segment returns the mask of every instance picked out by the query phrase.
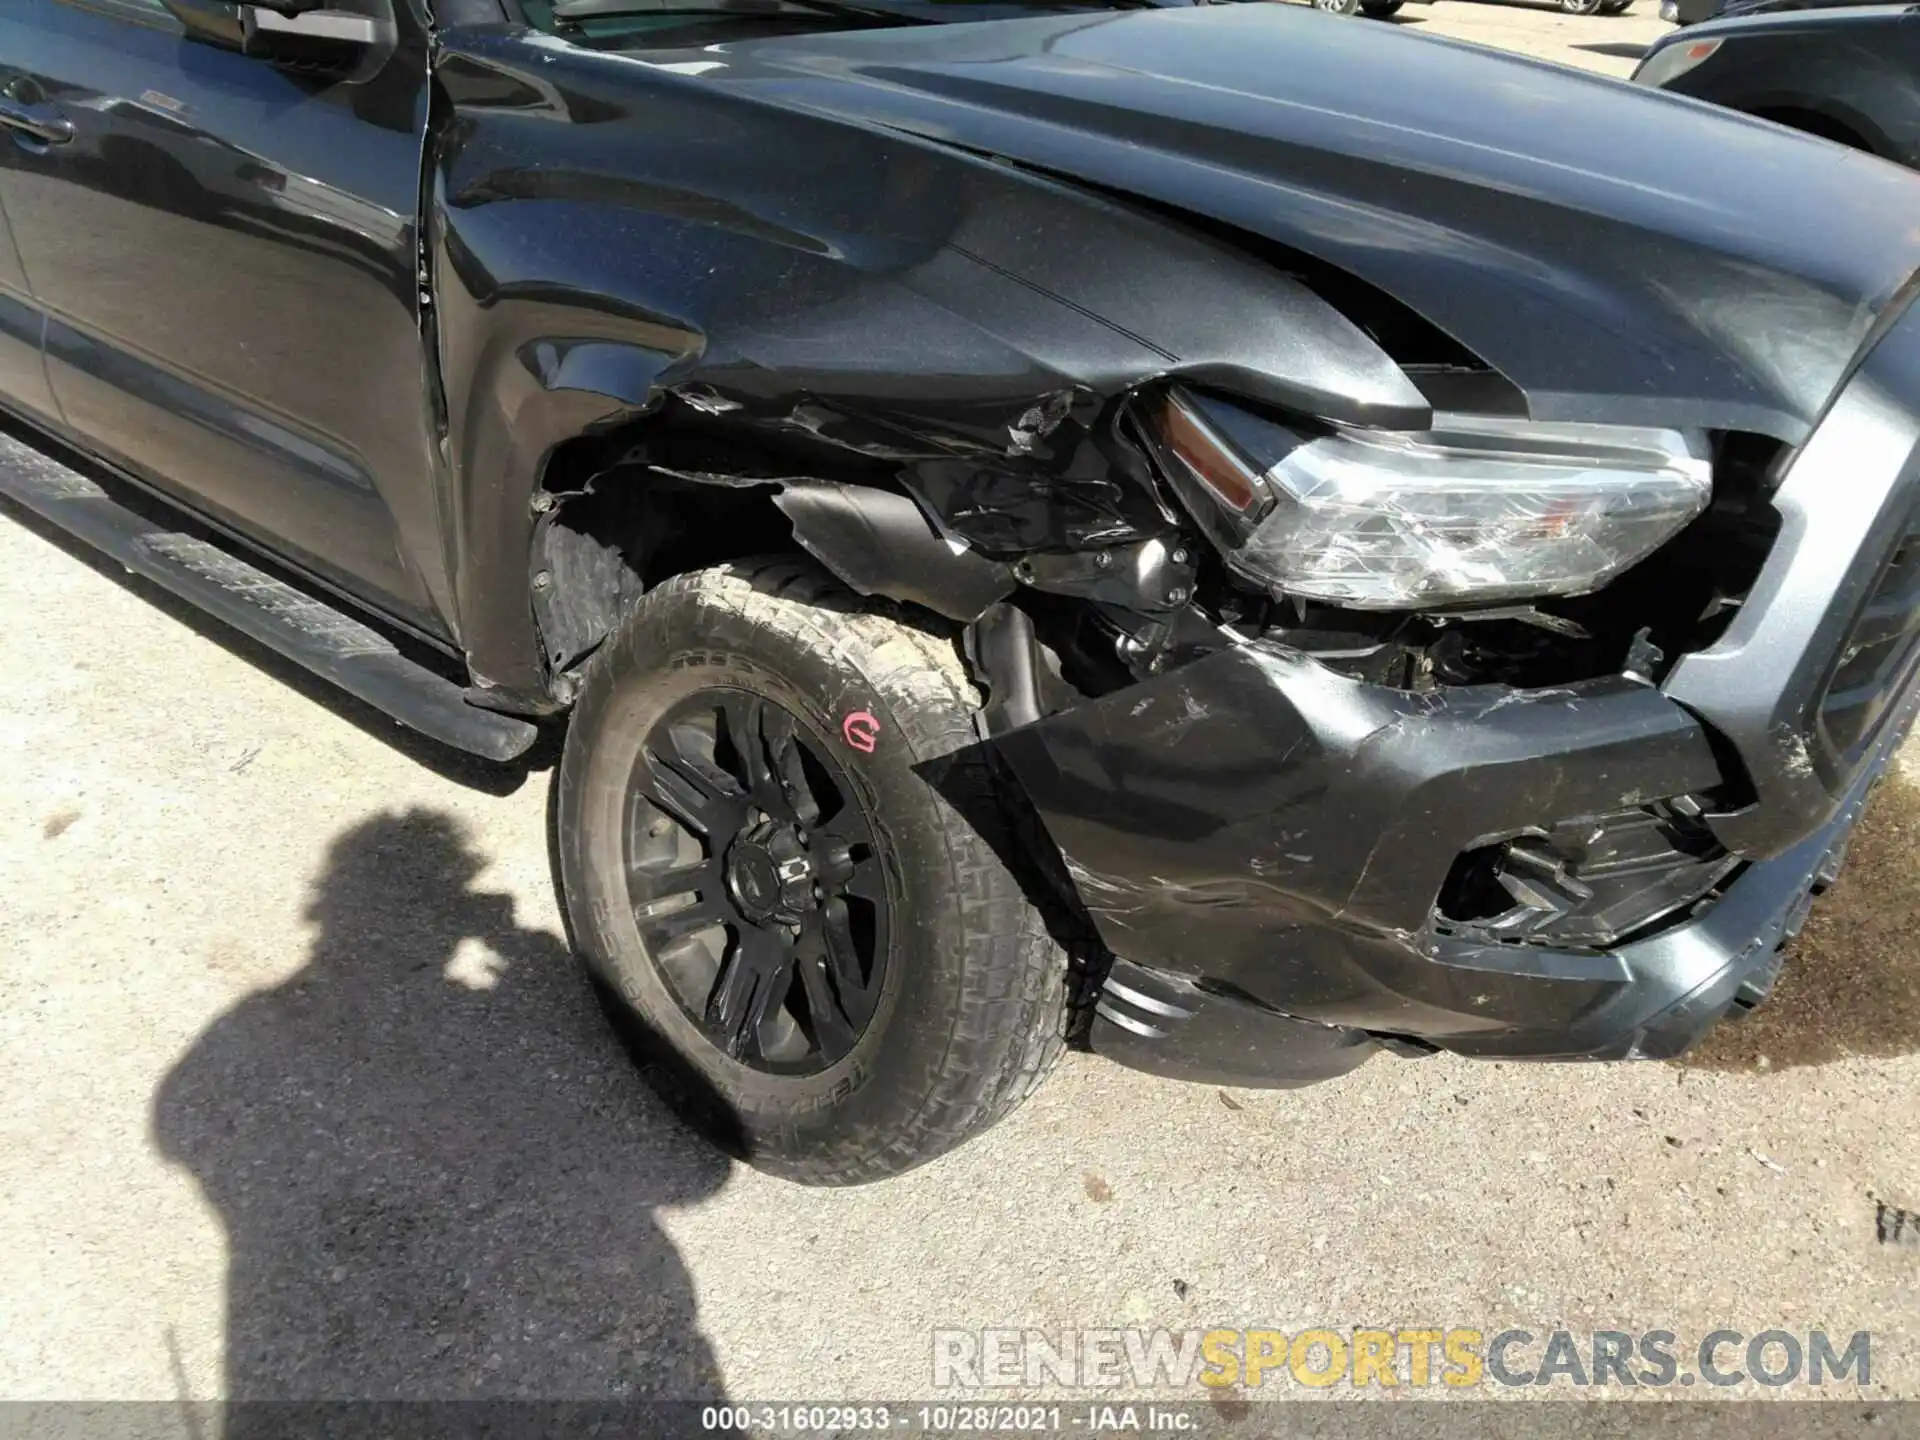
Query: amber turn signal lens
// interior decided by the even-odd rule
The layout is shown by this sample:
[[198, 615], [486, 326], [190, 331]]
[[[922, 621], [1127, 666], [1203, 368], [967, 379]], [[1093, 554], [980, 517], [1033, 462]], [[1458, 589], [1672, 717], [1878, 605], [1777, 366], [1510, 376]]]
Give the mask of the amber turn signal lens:
[[1223, 506], [1242, 516], [1252, 511], [1263, 495], [1259, 475], [1244, 464], [1212, 430], [1174, 395], [1166, 397], [1161, 420], [1162, 439], [1170, 451]]

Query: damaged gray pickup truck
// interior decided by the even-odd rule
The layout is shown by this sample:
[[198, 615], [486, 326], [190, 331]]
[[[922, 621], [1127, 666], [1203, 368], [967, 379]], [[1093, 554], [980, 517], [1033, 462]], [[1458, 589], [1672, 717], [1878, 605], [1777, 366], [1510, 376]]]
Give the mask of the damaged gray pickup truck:
[[1275, 6], [1107, 8], [918, 0], [276, 0], [64, 0], [0, 15], [0, 397], [14, 417], [0, 493], [432, 737], [505, 763], [564, 727], [553, 835], [574, 944], [663, 1088], [717, 1140], [769, 1170], [819, 1184], [870, 1180], [930, 1159], [1010, 1111], [1070, 1041], [1148, 1071], [1236, 1085], [1304, 1085], [1386, 1052], [1567, 1060], [1666, 1057], [1762, 999], [1913, 708], [1920, 633], [1919, 177], [1763, 123], [1530, 61]]

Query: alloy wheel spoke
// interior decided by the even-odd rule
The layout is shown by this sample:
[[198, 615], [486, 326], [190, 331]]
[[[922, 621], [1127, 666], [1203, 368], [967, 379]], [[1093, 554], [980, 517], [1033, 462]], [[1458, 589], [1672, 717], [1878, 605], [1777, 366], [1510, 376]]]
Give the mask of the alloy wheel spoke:
[[717, 883], [715, 868], [705, 859], [663, 867], [641, 866], [630, 869], [628, 883], [630, 899], [637, 905], [702, 890]]
[[866, 819], [852, 801], [842, 795], [836, 808], [813, 828], [815, 836], [836, 839], [850, 845], [871, 845], [872, 837]]
[[697, 787], [652, 754], [647, 754], [651, 794], [666, 810], [683, 823], [703, 833], [709, 830], [710, 801]]
[[731, 917], [716, 896], [707, 896], [690, 905], [655, 914], [648, 905], [636, 905], [636, 919], [641, 936], [650, 949], [658, 951], [687, 936], [702, 930], [725, 924]]
[[729, 778], [677, 744], [644, 751], [647, 770], [659, 801], [679, 819], [706, 835], [731, 827], [732, 817], [743, 797], [737, 785]]
[[855, 1025], [862, 1025], [871, 1016], [874, 998], [861, 972], [859, 958], [849, 924], [845, 902], [831, 898], [820, 910], [828, 967], [846, 1014]]
[[768, 758], [763, 728], [766, 704], [757, 697], [742, 696], [728, 701], [723, 707], [725, 725], [739, 769], [736, 773], [752, 803], [763, 811], [776, 816], [786, 816], [787, 808], [774, 779]]
[[772, 933], [755, 927], [743, 927], [737, 943], [731, 947], [707, 1004], [707, 1021], [721, 1032], [727, 1053], [737, 1059], [746, 1057], [748, 1045], [781, 1002], [791, 977], [792, 949]]
[[845, 894], [876, 903], [883, 903], [886, 899], [885, 880], [880, 861], [876, 854], [869, 853], [866, 857], [853, 864], [851, 876], [841, 887]]
[[857, 1024], [847, 1013], [837, 987], [828, 972], [827, 946], [818, 915], [806, 921], [797, 950], [797, 967], [804, 991], [815, 1037], [826, 1063], [833, 1063], [850, 1051], [857, 1038]]
[[774, 779], [793, 816], [801, 826], [810, 828], [819, 822], [821, 811], [807, 779], [791, 717], [776, 707], [768, 707], [764, 715], [764, 731]]

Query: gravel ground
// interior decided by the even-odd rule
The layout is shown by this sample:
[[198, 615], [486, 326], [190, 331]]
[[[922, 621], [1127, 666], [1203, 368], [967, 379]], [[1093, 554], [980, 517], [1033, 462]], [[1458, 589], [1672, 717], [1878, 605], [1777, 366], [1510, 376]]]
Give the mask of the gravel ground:
[[[675, 1124], [631, 1074], [565, 954], [549, 882], [543, 827], [549, 773], [501, 776], [439, 753], [9, 513], [0, 519], [0, 774], [0, 1398], [179, 1398], [233, 1395], [920, 1396], [929, 1393], [933, 1329], [1408, 1325], [1643, 1330], [1872, 1330], [1872, 1396], [1920, 1396], [1920, 1246], [1887, 1234], [1891, 1207], [1920, 1208], [1919, 772], [1908, 759], [1877, 798], [1840, 885], [1817, 910], [1771, 1006], [1680, 1064], [1557, 1068], [1380, 1058], [1338, 1082], [1295, 1094], [1180, 1087], [1072, 1056], [1032, 1103], [985, 1139], [898, 1182], [851, 1192], [808, 1192], [721, 1162]], [[1657, 25], [1641, 6], [1616, 21], [1506, 6], [1432, 5], [1408, 23], [1621, 73]]]
[[1503, 3], [1499, 0], [1482, 3], [1454, 3], [1444, 0], [1430, 4], [1408, 3], [1390, 23], [1412, 26], [1422, 32], [1516, 51], [1623, 78], [1631, 74], [1645, 46], [1674, 27], [1658, 19], [1658, 0], [1636, 0], [1624, 14], [1609, 17], [1568, 15], [1547, 3]]

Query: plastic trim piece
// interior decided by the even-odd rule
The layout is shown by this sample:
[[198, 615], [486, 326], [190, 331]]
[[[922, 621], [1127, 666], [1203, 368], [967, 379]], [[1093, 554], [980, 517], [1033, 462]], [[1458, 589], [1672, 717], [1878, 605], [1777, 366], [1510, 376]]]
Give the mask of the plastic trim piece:
[[1381, 1048], [1360, 1031], [1306, 1021], [1262, 1007], [1244, 998], [1205, 991], [1185, 977], [1116, 960], [1097, 1003], [1090, 1038], [1091, 1049], [1120, 1064], [1149, 1073], [1195, 1082], [1259, 1088], [1296, 1088], [1336, 1077], [1357, 1067]]
[[1012, 569], [964, 548], [956, 549], [941, 538], [917, 505], [905, 496], [868, 487], [823, 482], [784, 488], [773, 502], [790, 519], [796, 541], [844, 582], [863, 595], [877, 595], [919, 605], [956, 621], [971, 622], [1014, 590]]

